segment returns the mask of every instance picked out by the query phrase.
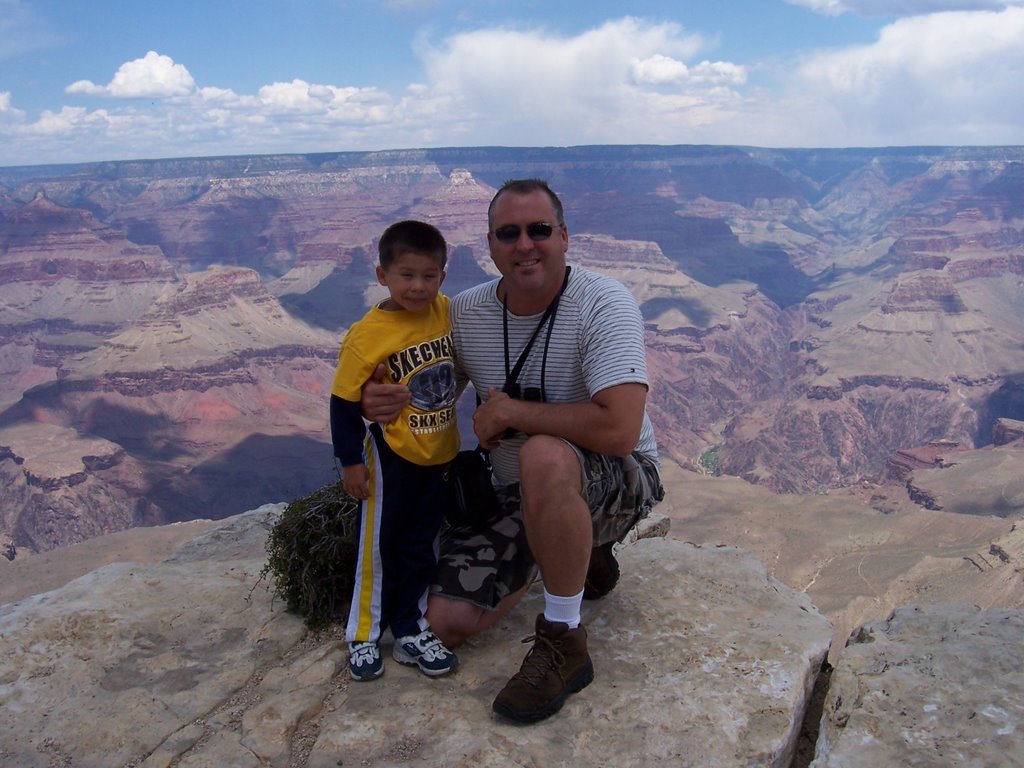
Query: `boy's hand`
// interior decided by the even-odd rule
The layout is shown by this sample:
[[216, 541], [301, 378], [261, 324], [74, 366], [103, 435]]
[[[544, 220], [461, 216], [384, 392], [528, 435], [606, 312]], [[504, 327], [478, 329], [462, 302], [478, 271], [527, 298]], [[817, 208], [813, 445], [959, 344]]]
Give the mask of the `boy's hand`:
[[343, 467], [343, 489], [351, 496], [359, 500], [366, 500], [369, 496], [368, 479], [369, 475], [367, 466], [364, 464], [356, 464]]
[[362, 414], [368, 421], [383, 423], [389, 423], [397, 419], [403, 407], [408, 404], [411, 398], [411, 393], [408, 387], [402, 384], [386, 383], [386, 374], [384, 365], [380, 363], [363, 387], [360, 401]]

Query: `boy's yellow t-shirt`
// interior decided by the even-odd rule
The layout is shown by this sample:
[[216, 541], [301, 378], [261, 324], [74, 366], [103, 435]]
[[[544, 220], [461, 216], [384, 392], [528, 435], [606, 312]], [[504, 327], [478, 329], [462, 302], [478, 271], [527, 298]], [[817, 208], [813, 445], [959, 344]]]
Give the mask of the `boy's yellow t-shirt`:
[[449, 297], [439, 293], [434, 302], [422, 312], [390, 311], [374, 307], [360, 320], [351, 326], [342, 343], [331, 393], [352, 403], [360, 400], [362, 387], [380, 363], [385, 365], [387, 382], [406, 384], [413, 396], [396, 420], [382, 426], [387, 444], [402, 458], [419, 465], [434, 465], [449, 462], [459, 450], [461, 441], [456, 423], [454, 357], [449, 316]]

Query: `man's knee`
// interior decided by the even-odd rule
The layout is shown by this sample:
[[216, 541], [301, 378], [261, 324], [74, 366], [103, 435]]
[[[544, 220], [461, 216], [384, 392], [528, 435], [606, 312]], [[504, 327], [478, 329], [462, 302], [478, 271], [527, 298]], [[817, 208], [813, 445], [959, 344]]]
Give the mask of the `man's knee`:
[[579, 459], [571, 446], [562, 439], [544, 435], [536, 435], [529, 438], [519, 450], [520, 475], [522, 483], [530, 483], [538, 481], [556, 481], [561, 484], [579, 485], [580, 471]]

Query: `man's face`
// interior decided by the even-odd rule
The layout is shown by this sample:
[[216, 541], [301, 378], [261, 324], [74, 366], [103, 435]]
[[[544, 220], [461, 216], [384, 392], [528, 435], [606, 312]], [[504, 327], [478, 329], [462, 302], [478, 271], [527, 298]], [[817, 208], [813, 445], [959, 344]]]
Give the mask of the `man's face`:
[[488, 242], [492, 259], [505, 280], [510, 302], [535, 300], [543, 303], [542, 309], [556, 294], [564, 279], [565, 257], [568, 246], [568, 229], [563, 225], [559, 225], [554, 208], [547, 194], [539, 189], [524, 195], [506, 192], [499, 196], [493, 208]]

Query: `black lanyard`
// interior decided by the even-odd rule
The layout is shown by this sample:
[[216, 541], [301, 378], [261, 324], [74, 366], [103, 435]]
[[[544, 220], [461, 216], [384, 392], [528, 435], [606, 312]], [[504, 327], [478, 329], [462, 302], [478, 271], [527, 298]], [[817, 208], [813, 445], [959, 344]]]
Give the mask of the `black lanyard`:
[[515, 385], [527, 358], [528, 354], [542, 327], [548, 322], [548, 327], [541, 369], [541, 399], [546, 401], [545, 386], [545, 375], [547, 355], [554, 324], [554, 318], [562, 295], [566, 289], [571, 268], [566, 265], [564, 278], [561, 288], [546, 309], [538, 324], [521, 353], [514, 367], [510, 371], [507, 299], [507, 290], [502, 300], [503, 314], [503, 330], [506, 380], [504, 390], [508, 391], [511, 385]]

